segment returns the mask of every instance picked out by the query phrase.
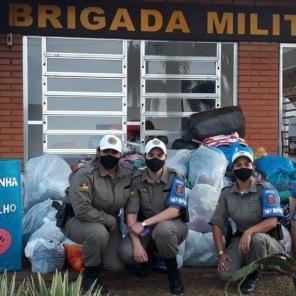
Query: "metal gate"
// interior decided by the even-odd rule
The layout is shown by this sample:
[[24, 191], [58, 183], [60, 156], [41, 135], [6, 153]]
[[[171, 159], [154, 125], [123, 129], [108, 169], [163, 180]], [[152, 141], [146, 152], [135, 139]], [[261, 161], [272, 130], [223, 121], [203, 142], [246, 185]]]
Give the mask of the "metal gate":
[[280, 67], [281, 71], [280, 76], [280, 89], [281, 93], [280, 108], [280, 112], [279, 116], [280, 120], [280, 131], [281, 131], [279, 143], [280, 150], [280, 154], [287, 155], [289, 151], [291, 154], [295, 154], [296, 148], [296, 134], [291, 134], [292, 130], [291, 128], [291, 124], [295, 124], [296, 112], [296, 57], [296, 46], [293, 44], [281, 44], [281, 49], [280, 54], [281, 60]]
[[141, 142], [144, 144], [149, 137], [156, 136], [163, 136], [169, 145], [175, 140], [180, 137], [187, 124], [188, 117], [193, 113], [221, 107], [221, 43], [180, 42], [164, 41], [141, 41]]
[[186, 129], [189, 116], [194, 113], [236, 104], [236, 44], [232, 43], [124, 40], [45, 37], [24, 37], [24, 73], [25, 143], [26, 159], [45, 153], [53, 153], [71, 160], [94, 154], [101, 136], [108, 133], [117, 135], [122, 138], [124, 144], [129, 143], [143, 149], [145, 142], [151, 137], [161, 137], [169, 148], [183, 134]]
[[126, 135], [127, 91], [127, 66], [126, 41], [122, 40], [51, 38], [42, 38], [42, 94], [43, 116], [43, 152], [59, 154], [93, 154], [101, 136], [108, 133], [118, 135], [125, 141]]

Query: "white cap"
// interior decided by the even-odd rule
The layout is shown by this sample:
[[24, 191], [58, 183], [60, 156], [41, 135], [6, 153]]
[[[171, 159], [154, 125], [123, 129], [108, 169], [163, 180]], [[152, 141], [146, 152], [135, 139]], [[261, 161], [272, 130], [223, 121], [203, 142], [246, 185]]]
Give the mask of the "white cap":
[[166, 147], [164, 143], [160, 140], [157, 138], [155, 138], [147, 142], [146, 146], [145, 147], [145, 153], [149, 153], [153, 148], [160, 148], [164, 153], [165, 155], [166, 153]]
[[249, 159], [253, 164], [254, 161], [253, 156], [250, 152], [242, 150], [243, 151], [239, 151], [233, 154], [232, 159], [232, 165], [238, 158], [242, 157], [245, 157]]
[[122, 145], [121, 140], [117, 137], [113, 135], [106, 135], [101, 138], [98, 148], [100, 148], [100, 150], [111, 149], [115, 150], [121, 153], [122, 153]]

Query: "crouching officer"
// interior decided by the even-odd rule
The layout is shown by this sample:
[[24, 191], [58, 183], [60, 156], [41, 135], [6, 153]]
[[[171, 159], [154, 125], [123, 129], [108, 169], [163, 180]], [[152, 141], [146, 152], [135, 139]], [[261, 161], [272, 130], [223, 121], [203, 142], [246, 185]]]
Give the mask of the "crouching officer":
[[137, 265], [144, 268], [150, 259], [152, 248], [156, 252], [158, 256], [164, 258], [171, 292], [178, 295], [184, 293], [184, 288], [180, 278], [177, 266], [176, 256], [178, 251], [178, 245], [186, 238], [188, 230], [186, 225], [181, 218], [183, 212], [187, 209], [187, 205], [184, 192], [185, 188], [183, 179], [178, 176], [174, 170], [164, 166], [166, 157], [166, 148], [164, 143], [158, 139], [152, 139], [145, 145], [145, 157], [147, 168], [134, 177], [132, 181], [130, 197], [125, 209], [126, 219], [129, 230], [129, 234], [125, 237], [120, 246], [120, 254], [123, 260], [129, 265]]
[[[252, 175], [254, 170], [253, 160], [253, 156], [250, 152], [240, 151], [233, 155], [232, 160], [232, 171], [237, 180], [233, 185], [223, 189], [219, 198], [216, 210], [209, 223], [213, 225], [213, 236], [218, 257], [218, 271], [220, 276], [223, 280], [227, 280], [239, 269], [246, 264], [275, 253], [283, 252], [284, 250], [278, 240], [282, 239], [281, 234], [281, 229], [278, 223], [278, 217], [283, 217], [279, 196], [269, 183], [257, 183], [255, 179]], [[248, 294], [254, 290], [261, 271], [257, 270], [248, 276], [241, 286], [241, 294]], [[228, 218], [230, 218], [235, 222], [237, 230], [232, 237], [229, 245], [225, 250], [222, 239], [222, 234], [226, 227]]]
[[85, 268], [83, 274], [83, 288], [88, 290], [96, 280], [96, 286], [101, 285], [99, 274], [102, 267], [112, 271], [122, 271], [124, 268], [124, 264], [121, 260], [118, 253], [118, 247], [121, 240], [121, 236], [118, 226], [118, 215], [120, 208], [124, 207], [129, 196], [132, 171], [131, 166], [126, 161], [119, 161], [122, 153], [122, 144], [120, 139], [112, 135], [105, 135], [101, 140], [97, 152], [97, 157], [93, 160], [87, 163], [71, 174], [69, 178], [70, 185], [68, 195], [69, 201], [73, 208], [73, 217], [67, 220], [65, 225], [62, 229], [65, 235], [76, 243], [83, 244], [83, 257]]

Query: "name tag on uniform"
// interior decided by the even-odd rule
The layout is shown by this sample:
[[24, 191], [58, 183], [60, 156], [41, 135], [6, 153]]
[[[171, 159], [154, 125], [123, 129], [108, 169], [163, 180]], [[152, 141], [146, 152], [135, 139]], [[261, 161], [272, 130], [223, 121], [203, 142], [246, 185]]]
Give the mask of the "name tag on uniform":
[[262, 200], [262, 217], [264, 218], [279, 217], [283, 217], [283, 211], [280, 205], [280, 198], [276, 190], [272, 189], [264, 189], [263, 188], [261, 202]]

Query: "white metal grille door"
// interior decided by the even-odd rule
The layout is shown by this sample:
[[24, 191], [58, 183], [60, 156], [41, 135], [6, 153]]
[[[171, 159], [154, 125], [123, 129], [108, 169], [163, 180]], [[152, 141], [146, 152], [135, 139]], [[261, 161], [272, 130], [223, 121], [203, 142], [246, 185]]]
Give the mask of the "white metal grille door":
[[[296, 46], [293, 44], [281, 44], [281, 94], [280, 115], [281, 127], [280, 148], [282, 155], [287, 155], [289, 151], [290, 155], [295, 155], [296, 149], [295, 143], [296, 135], [295, 129], [296, 115]], [[289, 136], [290, 138], [290, 144], [289, 141]]]
[[221, 107], [221, 43], [212, 43], [157, 41], [141, 41], [141, 48], [141, 142], [145, 143], [150, 137], [159, 136], [170, 146], [175, 139], [180, 138], [182, 131], [186, 129], [188, 117], [195, 112], [199, 112]]
[[43, 122], [43, 152], [59, 154], [93, 154], [99, 142], [101, 135], [112, 134], [122, 137], [123, 142], [126, 138], [127, 92], [127, 66], [126, 41], [121, 40], [60, 38], [42, 38], [42, 90]]

